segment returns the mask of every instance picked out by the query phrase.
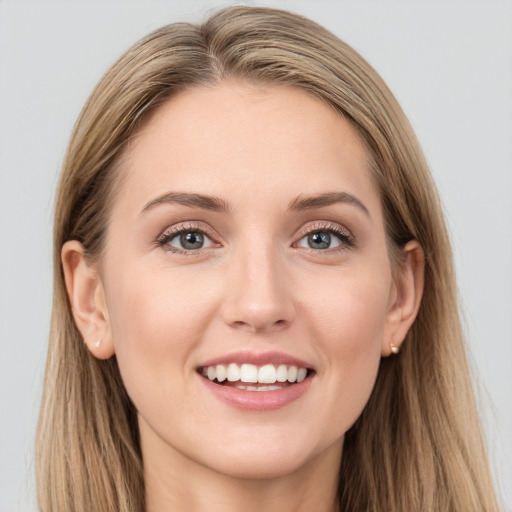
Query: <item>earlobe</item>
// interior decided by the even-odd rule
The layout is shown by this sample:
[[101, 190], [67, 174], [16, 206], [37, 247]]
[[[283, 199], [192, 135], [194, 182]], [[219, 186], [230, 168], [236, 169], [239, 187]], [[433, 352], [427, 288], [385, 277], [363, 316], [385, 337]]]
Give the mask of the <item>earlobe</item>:
[[386, 332], [383, 340], [382, 355], [398, 354], [400, 347], [417, 315], [423, 294], [424, 282], [424, 253], [422, 247], [415, 239], [406, 244], [402, 250], [401, 260], [396, 270], [395, 284], [393, 300], [387, 318]]
[[62, 248], [61, 256], [67, 292], [75, 323], [91, 353], [99, 359], [107, 359], [115, 353], [111, 335], [107, 308], [102, 281], [96, 270], [88, 264], [83, 246], [80, 242], [73, 240], [65, 243]]

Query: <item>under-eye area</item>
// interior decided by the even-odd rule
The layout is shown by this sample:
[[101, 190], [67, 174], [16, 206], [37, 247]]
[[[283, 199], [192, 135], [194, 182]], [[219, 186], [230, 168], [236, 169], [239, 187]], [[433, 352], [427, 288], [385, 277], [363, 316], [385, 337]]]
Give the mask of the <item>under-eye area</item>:
[[260, 366], [252, 364], [242, 364], [230, 363], [199, 367], [197, 371], [200, 375], [216, 384], [248, 391], [276, 391], [293, 385], [312, 377], [315, 373], [313, 369], [291, 365], [281, 364], [277, 365], [271, 364], [267, 364]]

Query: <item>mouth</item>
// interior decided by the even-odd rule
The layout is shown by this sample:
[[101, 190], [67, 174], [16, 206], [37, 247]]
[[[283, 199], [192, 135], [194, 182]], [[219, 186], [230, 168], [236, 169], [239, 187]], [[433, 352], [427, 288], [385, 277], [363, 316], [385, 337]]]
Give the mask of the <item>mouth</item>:
[[233, 388], [244, 391], [254, 391], [258, 392], [269, 391], [278, 391], [296, 385], [313, 376], [314, 370], [303, 366], [280, 364], [265, 364], [260, 366], [248, 363], [231, 363], [227, 364], [219, 364], [199, 367], [197, 371], [204, 379], [208, 379], [211, 383], [228, 388]]

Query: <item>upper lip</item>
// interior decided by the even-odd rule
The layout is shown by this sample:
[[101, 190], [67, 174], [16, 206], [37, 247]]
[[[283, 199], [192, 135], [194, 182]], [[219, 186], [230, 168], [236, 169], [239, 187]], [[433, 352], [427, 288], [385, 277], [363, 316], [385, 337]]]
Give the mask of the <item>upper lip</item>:
[[268, 364], [279, 365], [284, 364], [290, 366], [295, 366], [302, 368], [313, 369], [311, 365], [300, 359], [290, 355], [280, 352], [271, 352], [257, 353], [242, 351], [213, 358], [202, 363], [199, 367], [207, 367], [222, 364], [226, 365], [231, 363], [240, 364], [252, 364], [256, 366], [262, 366]]

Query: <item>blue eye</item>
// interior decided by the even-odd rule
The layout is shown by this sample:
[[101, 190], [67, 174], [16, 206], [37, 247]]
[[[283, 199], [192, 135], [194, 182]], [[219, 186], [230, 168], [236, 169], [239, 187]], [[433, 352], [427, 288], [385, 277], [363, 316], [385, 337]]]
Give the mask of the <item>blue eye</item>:
[[302, 247], [306, 247], [311, 249], [324, 250], [339, 247], [342, 243], [340, 236], [332, 232], [325, 230], [321, 230], [315, 231], [309, 233], [298, 241], [297, 246]]
[[298, 236], [300, 237], [298, 241], [294, 243], [294, 247], [310, 249], [317, 251], [322, 251], [341, 250], [353, 248], [355, 244], [354, 237], [348, 229], [337, 223], [329, 221], [318, 221], [311, 224], [308, 224], [302, 228]]
[[188, 252], [198, 250], [212, 246], [214, 242], [203, 232], [196, 229], [183, 229], [178, 231], [174, 231], [170, 233], [164, 233], [158, 241], [158, 245], [167, 247], [169, 250]]

